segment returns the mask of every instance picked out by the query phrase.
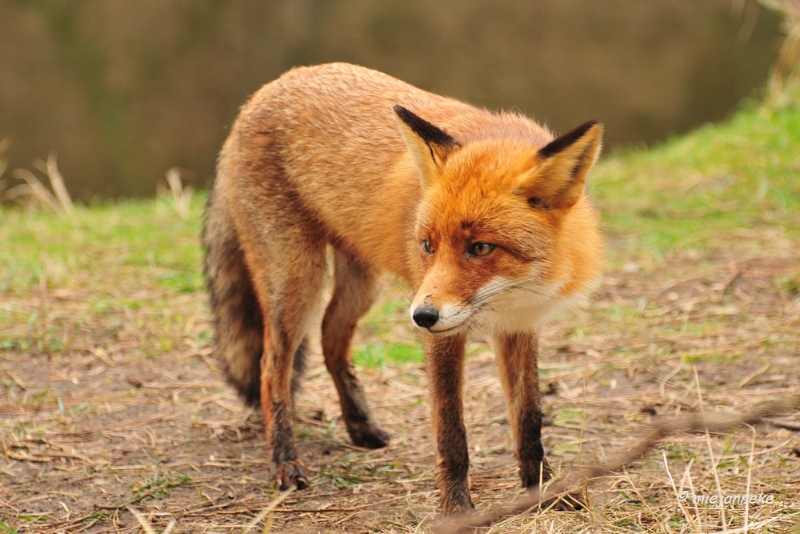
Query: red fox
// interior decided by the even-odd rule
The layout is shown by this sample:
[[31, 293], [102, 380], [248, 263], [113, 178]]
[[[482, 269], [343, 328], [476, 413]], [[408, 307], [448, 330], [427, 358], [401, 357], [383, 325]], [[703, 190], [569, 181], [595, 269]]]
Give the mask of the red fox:
[[537, 326], [547, 315], [578, 300], [591, 291], [601, 261], [602, 243], [596, 210], [584, 192], [585, 179], [601, 148], [602, 125], [590, 121], [556, 139], [547, 129], [516, 113], [497, 114], [424, 91], [376, 71], [341, 63], [293, 69], [256, 92], [242, 109], [222, 149], [207, 208], [204, 232], [205, 266], [219, 354], [229, 380], [248, 401], [263, 410], [268, 453], [281, 488], [308, 486], [310, 477], [295, 448], [292, 424], [293, 391], [302, 370], [308, 332], [321, 298], [326, 270], [326, 246], [332, 245], [334, 261], [334, 290], [322, 320], [322, 347], [325, 363], [338, 391], [344, 422], [354, 445], [376, 449], [388, 444], [389, 436], [373, 419], [351, 359], [350, 344], [358, 321], [374, 301], [379, 274], [388, 272], [409, 283], [415, 292], [409, 318], [421, 332], [429, 381], [433, 432], [437, 447], [436, 475], [444, 515], [463, 513], [473, 508], [468, 486], [469, 456], [463, 414], [463, 375], [465, 342], [468, 331], [484, 332], [492, 342], [507, 403], [523, 487], [534, 487], [551, 474], [541, 443], [542, 413], [539, 400]]

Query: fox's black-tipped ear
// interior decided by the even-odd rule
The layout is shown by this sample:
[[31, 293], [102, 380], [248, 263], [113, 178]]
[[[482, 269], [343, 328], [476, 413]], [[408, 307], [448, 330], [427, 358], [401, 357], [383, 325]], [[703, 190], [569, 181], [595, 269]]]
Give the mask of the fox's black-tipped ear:
[[603, 129], [602, 124], [596, 121], [589, 121], [557, 138], [538, 150], [532, 169], [518, 180], [517, 187], [519, 193], [525, 195], [532, 207], [565, 209], [572, 207], [579, 199], [583, 193], [586, 177], [596, 160], [601, 149]]
[[431, 185], [439, 173], [439, 169], [446, 161], [452, 151], [460, 147], [460, 143], [446, 132], [401, 106], [397, 105], [393, 107], [398, 120], [402, 136], [420, 172], [420, 176], [423, 189]]
[[596, 126], [600, 128], [600, 134], [602, 134], [602, 125], [597, 121], [588, 121], [552, 141], [544, 147], [539, 150], [538, 154], [544, 157], [549, 157], [564, 151], [580, 139], [591, 129]]

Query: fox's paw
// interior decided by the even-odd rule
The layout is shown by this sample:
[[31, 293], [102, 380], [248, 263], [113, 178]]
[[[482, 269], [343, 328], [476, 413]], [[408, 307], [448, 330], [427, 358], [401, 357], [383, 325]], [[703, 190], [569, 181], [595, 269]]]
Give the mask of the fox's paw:
[[[541, 481], [543, 483], [549, 480], [554, 476], [554, 472], [545, 459], [541, 462], [520, 462], [520, 472], [523, 488], [527, 488], [535, 491]], [[554, 509], [562, 511], [574, 511], [584, 509], [585, 503], [582, 493], [573, 493], [550, 497], [541, 501], [539, 505], [540, 508], [546, 508], [553, 504]]]
[[579, 492], [570, 493], [551, 496], [545, 499], [541, 500], [537, 506], [537, 509], [542, 509], [551, 508], [558, 511], [566, 511], [564, 512], [577, 511], [586, 508], [586, 504], [583, 493], [579, 491]]
[[384, 447], [389, 443], [390, 435], [368, 418], [366, 421], [358, 422], [348, 422], [347, 425], [348, 432], [354, 445], [370, 449], [376, 449]]
[[571, 493], [560, 497], [555, 506], [556, 509], [562, 511], [576, 511], [584, 509], [586, 505], [584, 497], [582, 493]]
[[470, 496], [469, 491], [466, 487], [460, 487], [458, 488], [452, 488], [447, 495], [442, 494], [442, 512], [444, 516], [456, 516], [469, 514], [475, 509]]
[[304, 465], [299, 459], [289, 461], [285, 461], [278, 465], [276, 471], [276, 479], [280, 485], [280, 490], [286, 490], [295, 485], [299, 491], [309, 486], [309, 478]]
[[553, 475], [553, 471], [545, 457], [542, 461], [535, 461], [531, 460], [519, 462], [521, 482], [523, 488], [532, 488], [537, 486], [541, 483], [546, 482], [551, 479]]

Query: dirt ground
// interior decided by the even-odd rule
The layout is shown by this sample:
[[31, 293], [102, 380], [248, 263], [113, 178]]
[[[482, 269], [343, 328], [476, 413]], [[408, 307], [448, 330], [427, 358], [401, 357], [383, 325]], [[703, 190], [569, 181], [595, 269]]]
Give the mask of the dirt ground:
[[[424, 367], [415, 365], [359, 370], [377, 419], [394, 438], [387, 449], [366, 452], [351, 446], [341, 422], [335, 391], [316, 347], [297, 408], [296, 431], [301, 456], [314, 474], [310, 490], [292, 493], [275, 506], [260, 416], [245, 408], [223, 379], [204, 336], [211, 331], [204, 293], [168, 293], [145, 287], [108, 289], [89, 280], [66, 287], [43, 287], [29, 298], [0, 297], [2, 305], [26, 317], [37, 314], [68, 348], [55, 351], [44, 339], [24, 350], [17, 346], [0, 348], [0, 519], [3, 532], [177, 532], [427, 532], [436, 524], [438, 504]], [[762, 401], [800, 394], [800, 249], [797, 242], [757, 230], [719, 237], [703, 248], [684, 247], [660, 259], [627, 254], [624, 238], [612, 243], [614, 259], [593, 302], [542, 327], [541, 385], [545, 411], [552, 421], [543, 434], [551, 464], [563, 474], [631, 447], [651, 423], [692, 412], [745, 412]], [[591, 481], [586, 508], [571, 513], [548, 508], [501, 519], [489, 532], [618, 532], [632, 530], [652, 532], [783, 531], [797, 525], [800, 514], [800, 439], [798, 414], [783, 414], [775, 422], [722, 434], [676, 434], [622, 472]], [[471, 490], [477, 509], [485, 510], [521, 495], [502, 393], [490, 347], [475, 339], [468, 360], [466, 421], [471, 451]], [[761, 496], [754, 504], [716, 506], [693, 501], [691, 496], [733, 495]], [[403, 313], [393, 318], [396, 335], [414, 339]], [[116, 300], [136, 295], [138, 307], [115, 306]], [[384, 299], [402, 298], [401, 290], [388, 283]], [[174, 322], [161, 304], [165, 300], [183, 319]], [[26, 322], [6, 327], [23, 335]], [[103, 313], [97, 312], [98, 301], [107, 302]], [[361, 334], [358, 343], [374, 341]]]

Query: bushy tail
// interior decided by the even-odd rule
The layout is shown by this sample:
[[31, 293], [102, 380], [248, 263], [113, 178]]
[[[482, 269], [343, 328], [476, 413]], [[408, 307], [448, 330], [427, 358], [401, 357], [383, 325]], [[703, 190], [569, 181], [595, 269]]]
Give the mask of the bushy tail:
[[[217, 355], [225, 370], [228, 382], [233, 385], [249, 405], [258, 406], [260, 402], [260, 363], [263, 351], [264, 326], [262, 312], [248, 272], [238, 236], [224, 200], [219, 194], [215, 194], [212, 187], [208, 201], [202, 239], [205, 250], [205, 272], [212, 314], [216, 330]], [[292, 394], [297, 392], [305, 366], [308, 340], [304, 339], [294, 356], [292, 384]]]

